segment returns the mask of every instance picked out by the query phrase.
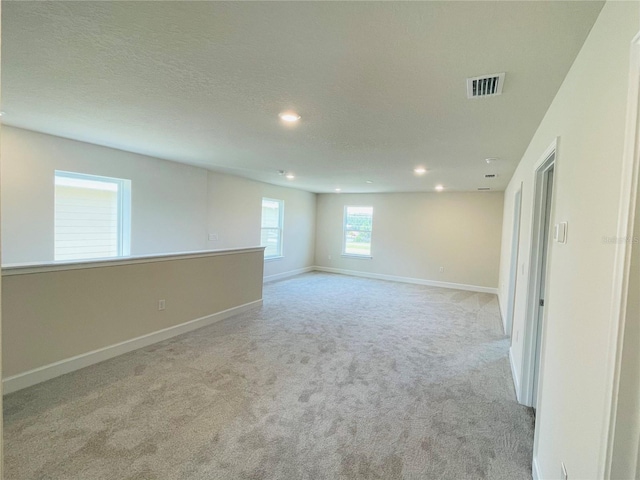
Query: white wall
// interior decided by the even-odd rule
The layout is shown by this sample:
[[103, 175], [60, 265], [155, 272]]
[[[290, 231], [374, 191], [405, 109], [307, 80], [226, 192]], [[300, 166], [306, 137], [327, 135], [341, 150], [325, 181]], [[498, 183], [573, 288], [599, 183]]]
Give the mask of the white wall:
[[10, 127], [3, 126], [1, 151], [2, 231], [3, 263], [44, 262], [54, 260], [54, 169], [129, 179], [132, 183], [132, 204], [131, 255], [200, 250], [206, 248], [207, 202], [207, 170], [95, 145]]
[[[425, 280], [491, 288], [497, 288], [503, 203], [503, 192], [444, 192], [440, 193], [352, 194], [318, 194], [317, 219], [316, 264], [324, 267]], [[345, 205], [360, 205], [373, 206], [372, 259], [342, 258], [343, 214]], [[444, 266], [444, 273], [438, 270]]]
[[640, 435], [640, 242], [640, 208], [640, 191], [639, 189], [634, 228], [632, 251], [626, 311], [626, 318], [621, 363], [620, 382], [612, 466], [612, 478], [629, 479], [640, 478], [637, 461]]
[[608, 337], [610, 332], [613, 271], [615, 245], [603, 243], [603, 237], [616, 235], [620, 182], [624, 140], [630, 44], [639, 27], [640, 2], [608, 2], [605, 6], [524, 155], [506, 191], [500, 274], [501, 301], [506, 307], [507, 299], [513, 201], [516, 190], [523, 181], [519, 279], [516, 297], [513, 346], [512, 350], [516, 372], [521, 378], [527, 280], [529, 272], [534, 174], [536, 163], [555, 138], [560, 137], [555, 174], [553, 222], [568, 221], [568, 243], [551, 245], [543, 337], [543, 353], [541, 384], [536, 429], [535, 455], [541, 478], [558, 478], [562, 461], [566, 463], [569, 478], [598, 478], [606, 440], [605, 413], [611, 391], [607, 391], [609, 348]]
[[[621, 362], [616, 421], [614, 435], [614, 443], [611, 478], [619, 478], [640, 479], [640, 412], [640, 188], [636, 191], [634, 226], [633, 234], [630, 240], [631, 252], [628, 291], [626, 306], [625, 327], [623, 333]], [[640, 49], [636, 48], [637, 55]]]
[[283, 257], [265, 261], [264, 275], [267, 277], [313, 266], [316, 219], [316, 194], [290, 188], [276, 186], [232, 176], [209, 172], [208, 178], [209, 192], [209, 233], [218, 235], [218, 241], [208, 241], [207, 248], [236, 248], [260, 245], [261, 209], [262, 197], [284, 200]]
[[[205, 169], [6, 126], [3, 130], [1, 178], [2, 196], [2, 224], [3, 264], [53, 261], [54, 253], [54, 170], [62, 170], [128, 179], [132, 180], [132, 225], [131, 254], [135, 255], [256, 246], [260, 244], [261, 197], [270, 197], [284, 200], [284, 258], [265, 262], [265, 277], [313, 266], [314, 260], [316, 194], [257, 182], [238, 177], [211, 172]], [[208, 233], [217, 233], [219, 241], [208, 241]]]

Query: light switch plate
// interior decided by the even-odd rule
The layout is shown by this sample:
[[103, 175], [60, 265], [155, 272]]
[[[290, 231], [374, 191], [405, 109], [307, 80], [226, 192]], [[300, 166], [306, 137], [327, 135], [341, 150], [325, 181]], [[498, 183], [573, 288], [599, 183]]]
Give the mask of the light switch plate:
[[554, 233], [553, 237], [555, 242], [565, 244], [567, 237], [567, 222], [561, 222], [554, 225]]

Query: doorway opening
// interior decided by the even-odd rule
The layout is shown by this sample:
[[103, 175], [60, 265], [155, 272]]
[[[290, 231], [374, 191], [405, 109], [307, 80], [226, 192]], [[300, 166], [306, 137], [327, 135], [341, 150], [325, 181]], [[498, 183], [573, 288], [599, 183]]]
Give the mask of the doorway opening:
[[556, 155], [556, 143], [554, 142], [544, 155], [542, 162], [536, 171], [534, 199], [533, 233], [531, 254], [528, 299], [527, 318], [525, 330], [522, 403], [537, 409], [537, 404], [540, 381], [540, 372], [542, 353], [543, 327], [546, 307], [547, 273], [551, 232], [551, 221], [553, 198], [553, 190]]
[[511, 248], [511, 255], [509, 279], [508, 301], [505, 326], [505, 334], [512, 339], [513, 327], [513, 321], [515, 306], [515, 297], [516, 293], [519, 252], [520, 226], [521, 210], [521, 203], [522, 185], [515, 195], [514, 200], [513, 225]]

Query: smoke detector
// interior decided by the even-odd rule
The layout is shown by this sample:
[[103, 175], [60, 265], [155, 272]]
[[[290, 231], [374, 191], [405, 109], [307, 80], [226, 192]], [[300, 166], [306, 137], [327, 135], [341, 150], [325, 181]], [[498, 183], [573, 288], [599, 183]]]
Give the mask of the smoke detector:
[[472, 98], [493, 96], [502, 95], [505, 73], [499, 73], [497, 74], [493, 74], [470, 78], [467, 79], [467, 94], [468, 98]]

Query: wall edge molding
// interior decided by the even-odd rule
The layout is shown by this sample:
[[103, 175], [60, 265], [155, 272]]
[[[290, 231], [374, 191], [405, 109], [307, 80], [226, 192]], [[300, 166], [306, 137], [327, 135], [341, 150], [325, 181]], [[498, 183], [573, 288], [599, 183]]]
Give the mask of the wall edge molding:
[[502, 299], [499, 288], [497, 294], [498, 298], [498, 302], [499, 312], [501, 317], [501, 321], [503, 329], [504, 334], [508, 336], [509, 335], [507, 331], [506, 324], [506, 316], [504, 312], [504, 308], [502, 303]]
[[333, 273], [354, 276], [405, 283], [409, 283], [435, 287], [452, 289], [470, 291], [482, 293], [498, 294], [498, 288], [480, 286], [445, 282], [410, 277], [406, 277], [350, 270], [319, 266], [315, 266], [313, 270], [329, 273]]
[[514, 387], [516, 396], [516, 400], [520, 403], [520, 389], [519, 378], [515, 367], [512, 348], [510, 346], [508, 354]]
[[213, 324], [246, 311], [262, 306], [263, 299], [250, 302], [173, 326], [108, 346], [65, 359], [2, 379], [3, 394], [8, 394], [83, 368], [118, 356], [171, 338]]
[[288, 271], [277, 274], [269, 275], [263, 277], [263, 283], [268, 283], [287, 278], [305, 273], [308, 273], [313, 271], [317, 268], [313, 266], [309, 266]]
[[[264, 300], [260, 299], [255, 301], [202, 317], [118, 343], [72, 357], [2, 379], [3, 394], [8, 394], [83, 368], [115, 357], [221, 321], [232, 316], [261, 306]], [[423, 279], [357, 271], [319, 266], [311, 266], [292, 270], [264, 277], [263, 282], [267, 283], [314, 271], [338, 274], [436, 287], [494, 294], [498, 295], [498, 288], [435, 281]], [[517, 393], [517, 377], [514, 369], [510, 351], [511, 366]]]
[[540, 471], [537, 462], [537, 458], [534, 457], [532, 463], [532, 479], [535, 480], [539, 480], [541, 479], [540, 475]]

